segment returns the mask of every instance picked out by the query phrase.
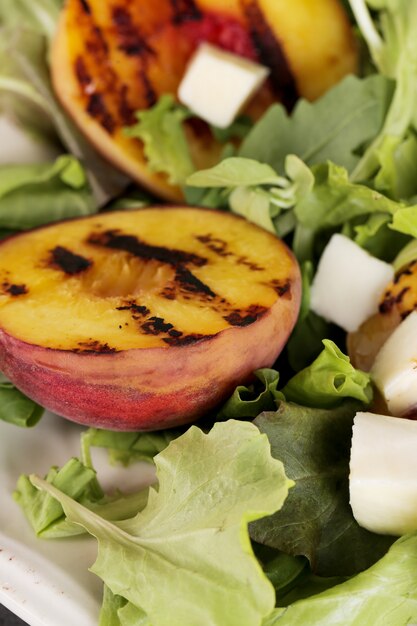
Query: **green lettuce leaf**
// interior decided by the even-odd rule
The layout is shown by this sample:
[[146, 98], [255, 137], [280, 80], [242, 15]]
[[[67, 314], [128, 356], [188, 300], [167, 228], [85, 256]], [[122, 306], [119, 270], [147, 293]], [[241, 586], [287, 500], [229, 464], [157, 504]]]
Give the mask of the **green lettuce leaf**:
[[295, 481], [295, 487], [291, 491], [281, 511], [249, 525], [251, 537], [256, 541], [294, 556], [303, 555], [308, 558], [313, 572], [320, 576], [351, 576], [368, 567], [384, 554], [394, 539], [370, 533], [359, 526], [354, 519], [349, 503], [349, 462], [353, 417], [361, 404], [349, 401], [334, 409], [313, 409], [282, 402], [277, 412], [260, 414], [254, 422], [269, 439], [273, 456], [283, 462], [288, 476]]
[[381, 129], [392, 94], [393, 84], [382, 76], [373, 76], [363, 80], [350, 75], [313, 103], [300, 99], [290, 116], [282, 105], [273, 105], [254, 127], [242, 144], [239, 155], [266, 163], [279, 173], [284, 173], [285, 158], [289, 154], [295, 154], [309, 166], [330, 160], [351, 171], [358, 162], [357, 150], [363, 145], [374, 138]]
[[[130, 518], [145, 507], [148, 497], [148, 488], [135, 493], [124, 495], [117, 492], [110, 496], [105, 496], [99, 483], [94, 469], [73, 457], [62, 468], [52, 467], [45, 478], [47, 482], [107, 520], [120, 520]], [[19, 479], [14, 494], [14, 498], [21, 507], [25, 515], [37, 536], [43, 539], [57, 539], [82, 534], [86, 532], [81, 526], [66, 519], [63, 508], [57, 500], [47, 493], [36, 489], [30, 481], [28, 475], [22, 475]]]
[[100, 614], [98, 626], [152, 626], [144, 611], [131, 603], [121, 596], [112, 593], [108, 587], [104, 584], [103, 602]]
[[0, 227], [20, 230], [34, 227], [51, 222], [72, 217], [78, 217], [95, 213], [96, 207], [83, 168], [75, 157], [68, 155], [62, 155], [53, 164], [23, 165], [16, 165], [4, 166], [0, 168]]
[[69, 520], [82, 525], [99, 540], [98, 558], [92, 569], [112, 591], [145, 611], [151, 623], [160, 626], [188, 626], [218, 624], [225, 626], [257, 626], [274, 608], [274, 592], [253, 554], [246, 528], [247, 523], [279, 509], [285, 500], [290, 483], [285, 476], [282, 464], [271, 458], [268, 441], [251, 423], [231, 421], [216, 424], [208, 435], [193, 426], [155, 458], [160, 489], [151, 490], [146, 508], [133, 519], [115, 523], [107, 522], [67, 496], [50, 484], [32, 476], [32, 483], [59, 500]]
[[311, 365], [295, 375], [282, 390], [287, 400], [306, 406], [321, 408], [331, 408], [341, 404], [346, 398], [355, 399], [367, 405], [372, 401], [373, 393], [370, 375], [354, 368], [351, 364], [348, 356], [344, 355], [334, 342], [326, 339], [322, 341], [324, 349]]
[[63, 3], [63, 0], [2, 0], [0, 7], [0, 22], [2, 26], [9, 27], [13, 29], [28, 28], [45, 36], [51, 41], [55, 33], [56, 26]]
[[277, 609], [263, 622], [263, 626], [294, 626], [304, 624], [311, 626], [338, 626], [349, 624], [349, 626], [361, 626], [368, 624], [374, 626], [410, 626], [417, 621], [417, 587], [415, 583], [415, 575], [417, 568], [417, 535], [402, 537], [393, 545], [385, 556], [368, 570], [349, 580], [311, 598], [297, 602], [283, 609]]
[[190, 112], [182, 106], [177, 104], [171, 95], [165, 93], [152, 108], [135, 113], [139, 123], [125, 129], [126, 134], [131, 137], [141, 139], [144, 144], [144, 152], [147, 159], [149, 168], [153, 171], [166, 173], [171, 184], [183, 185], [188, 177], [194, 170], [183, 125], [184, 121], [190, 117]]
[[91, 448], [96, 447], [108, 449], [110, 462], [126, 465], [139, 461], [153, 463], [156, 455], [167, 447], [170, 442], [181, 434], [181, 430], [166, 430], [154, 432], [119, 432], [90, 428], [82, 434], [81, 438], [82, 452], [83, 459], [92, 467], [91, 458]]
[[393, 217], [391, 228], [397, 231], [415, 238], [417, 237], [417, 206], [412, 206], [410, 207], [404, 207], [398, 210]]
[[272, 369], [264, 368], [254, 372], [254, 376], [261, 382], [261, 389], [259, 390], [259, 384], [255, 384], [248, 387], [241, 385], [237, 387], [231, 397], [224, 405], [221, 409], [218, 415], [218, 419], [226, 419], [233, 418], [237, 419], [248, 418], [254, 418], [263, 411], [268, 410], [275, 410], [278, 402], [285, 399], [282, 393], [278, 391], [279, 373]]
[[44, 413], [44, 409], [25, 396], [8, 381], [0, 372], [0, 420], [7, 422], [16, 426], [26, 428], [35, 426], [39, 421]]
[[[119, 194], [127, 185], [129, 180], [99, 155], [95, 149], [76, 127], [63, 110], [55, 95], [51, 84], [48, 60], [50, 38], [38, 24], [44, 20], [45, 29], [49, 31], [52, 27], [51, 20], [57, 16], [57, 12], [44, 12], [41, 4], [28, 0], [19, 0], [18, 4], [21, 17], [19, 29], [14, 28], [12, 23], [0, 29], [0, 104], [7, 110], [11, 111], [23, 127], [28, 127], [29, 132], [38, 132], [44, 139], [47, 132], [53, 141], [60, 141], [70, 153], [80, 161], [85, 169], [97, 208], [102, 206]], [[33, 19], [24, 19], [24, 14], [30, 15], [37, 14], [35, 26]], [[45, 5], [53, 6], [53, 0], [44, 0]]]

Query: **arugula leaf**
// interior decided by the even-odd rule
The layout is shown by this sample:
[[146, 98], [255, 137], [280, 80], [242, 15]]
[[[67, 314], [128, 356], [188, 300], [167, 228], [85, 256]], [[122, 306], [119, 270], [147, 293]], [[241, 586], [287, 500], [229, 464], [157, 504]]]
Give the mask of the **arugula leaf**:
[[63, 155], [51, 164], [4, 166], [0, 168], [0, 227], [15, 229], [24, 229], [71, 217], [77, 217], [94, 213], [96, 208], [84, 171], [78, 160], [69, 155]]
[[343, 226], [348, 221], [361, 216], [367, 216], [373, 213], [386, 213], [391, 215], [400, 209], [402, 205], [363, 185], [350, 183], [346, 169], [329, 162], [313, 168], [315, 183], [313, 190], [299, 200], [295, 209], [296, 216], [302, 225], [315, 231], [327, 228], [335, 228]]
[[279, 184], [283, 181], [270, 166], [249, 158], [231, 157], [220, 162], [212, 168], [193, 173], [187, 180], [187, 185], [198, 187], [219, 187], [232, 188], [242, 186], [274, 185]]
[[375, 626], [408, 626], [417, 621], [417, 589], [415, 583], [415, 574], [417, 567], [417, 535], [400, 538], [382, 559], [371, 568], [355, 577], [320, 594], [282, 609], [277, 609], [263, 622], [263, 626], [292, 626], [306, 623], [310, 626], [338, 626], [349, 623], [349, 626], [361, 626], [366, 623]]
[[167, 174], [170, 183], [182, 185], [194, 170], [183, 125], [184, 121], [190, 117], [191, 113], [184, 107], [176, 103], [172, 95], [165, 93], [152, 108], [135, 113], [139, 123], [125, 129], [125, 133], [130, 137], [142, 139], [144, 146], [144, 152], [147, 159], [149, 168], [153, 171], [160, 172]]
[[174, 623], [186, 626], [217, 624], [224, 626], [253, 626], [270, 613], [274, 605], [274, 591], [253, 555], [246, 529], [248, 522], [273, 512], [281, 507], [291, 483], [286, 479], [282, 464], [271, 458], [267, 439], [251, 423], [231, 421], [216, 424], [207, 436], [194, 425], [155, 458], [160, 489], [151, 490], [146, 508], [134, 518], [121, 522], [110, 523], [89, 511], [50, 484], [32, 476], [32, 483], [59, 500], [69, 520], [82, 525], [100, 541], [98, 558], [92, 569], [112, 591], [145, 611], [151, 622], [162, 626], [170, 626]]
[[285, 158], [289, 154], [295, 154], [308, 165], [316, 164], [330, 160], [351, 171], [358, 161], [357, 151], [360, 147], [374, 138], [381, 129], [392, 94], [393, 84], [382, 76], [374, 76], [364, 79], [348, 76], [313, 103], [301, 99], [289, 116], [282, 105], [273, 105], [252, 129], [240, 148], [239, 155], [266, 163], [279, 173], [284, 171]]
[[350, 447], [353, 418], [360, 405], [355, 402], [346, 402], [334, 409], [315, 409], [302, 407], [294, 404], [281, 402], [278, 412], [261, 414], [254, 422], [262, 433], [266, 433], [270, 442], [273, 456], [283, 462], [289, 477], [295, 481], [295, 487], [291, 490], [282, 510], [267, 518], [255, 522], [250, 525], [250, 534], [254, 540], [294, 556], [303, 555], [307, 557], [314, 573], [321, 576], [350, 576], [368, 567], [384, 554], [394, 539], [373, 534], [359, 527], [352, 515], [349, 503], [349, 469]]
[[19, 427], [28, 428], [35, 426], [39, 421], [44, 413], [44, 409], [28, 398], [12, 385], [0, 372], [0, 420], [7, 422]]
[[312, 364], [295, 375], [282, 390], [287, 400], [306, 406], [322, 408], [329, 408], [339, 405], [347, 398], [355, 399], [367, 405], [372, 401], [373, 393], [370, 375], [354, 368], [350, 363], [349, 357], [343, 354], [334, 342], [326, 339], [322, 341], [324, 349]]
[[367, 43], [374, 62], [382, 75], [395, 79], [396, 85], [391, 104], [386, 114], [383, 127], [366, 151], [352, 173], [351, 177], [353, 181], [368, 181], [377, 173], [379, 165], [378, 154], [386, 139], [395, 138], [403, 140], [411, 127], [416, 128], [417, 116], [415, 112], [415, 98], [417, 86], [417, 47], [415, 35], [417, 27], [417, 3], [413, 0], [384, 0], [370, 1], [369, 5], [376, 10], [373, 21], [365, 0], [350, 0], [351, 6], [362, 34]]

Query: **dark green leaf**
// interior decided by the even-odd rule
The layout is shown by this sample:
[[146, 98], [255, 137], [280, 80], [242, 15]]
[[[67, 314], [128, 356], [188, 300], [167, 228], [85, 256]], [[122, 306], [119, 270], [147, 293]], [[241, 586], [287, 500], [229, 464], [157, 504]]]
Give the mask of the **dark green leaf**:
[[44, 409], [28, 398], [24, 395], [10, 383], [6, 382], [0, 378], [0, 420], [13, 424], [17, 426], [26, 428], [35, 426], [39, 421], [43, 415]]
[[283, 462], [287, 473], [296, 483], [281, 511], [269, 517], [251, 524], [250, 531], [253, 539], [294, 556], [303, 555], [309, 559], [313, 571], [320, 576], [350, 576], [368, 567], [384, 554], [393, 541], [393, 538], [375, 535], [361, 528], [354, 519], [349, 505], [348, 484], [350, 445], [353, 420], [358, 404], [348, 402], [333, 410], [307, 408], [288, 403], [281, 403], [277, 413], [264, 413], [256, 418], [255, 423], [262, 432], [268, 434], [273, 456]]

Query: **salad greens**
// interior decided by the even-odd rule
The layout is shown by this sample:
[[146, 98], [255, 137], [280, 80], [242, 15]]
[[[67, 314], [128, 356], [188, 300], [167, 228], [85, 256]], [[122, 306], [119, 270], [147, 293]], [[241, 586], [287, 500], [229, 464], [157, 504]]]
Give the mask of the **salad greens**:
[[132, 519], [110, 523], [61, 492], [49, 482], [32, 477], [32, 483], [57, 499], [62, 505], [68, 520], [80, 524], [99, 541], [98, 558], [92, 569], [116, 595], [120, 595], [147, 614], [151, 623], [170, 626], [174, 623], [190, 626], [200, 623], [211, 623], [226, 626], [251, 626], [270, 614], [275, 604], [273, 587], [264, 575], [252, 551], [247, 530], [247, 523], [280, 509], [292, 484], [286, 477], [282, 463], [271, 458], [268, 440], [252, 424], [230, 420], [216, 424], [208, 434], [193, 426], [155, 458], [159, 485], [158, 491], [151, 489], [146, 507]]
[[[79, 459], [70, 459], [62, 468], [52, 467], [44, 479], [21, 475], [14, 496], [38, 536], [50, 540], [87, 532], [98, 538], [99, 556], [92, 570], [105, 582], [99, 626], [192, 626], [359, 625], [404, 626], [417, 621], [416, 571], [417, 539], [414, 535], [398, 539], [375, 535], [357, 526], [348, 499], [349, 455], [353, 416], [373, 400], [369, 374], [354, 369], [345, 353], [344, 333], [310, 311], [310, 287], [320, 254], [333, 232], [341, 232], [376, 256], [400, 266], [417, 258], [417, 0], [349, 0], [350, 10], [369, 53], [363, 62], [367, 75], [346, 78], [315, 102], [299, 101], [291, 113], [277, 103], [255, 124], [242, 116], [229, 129], [210, 129], [224, 145], [222, 159], [211, 169], [195, 172], [183, 123], [192, 114], [166, 94], [150, 110], [137, 112], [137, 123], [125, 132], [143, 141], [150, 168], [166, 174], [172, 184], [182, 185], [187, 202], [235, 212], [286, 240], [301, 263], [304, 293], [297, 326], [275, 368], [256, 371], [252, 385], [238, 386], [224, 406], [194, 427], [156, 433], [118, 433], [89, 429], [82, 436]], [[62, 154], [54, 163], [0, 166], [0, 236], [67, 217], [91, 214], [105, 207], [127, 209], [149, 201], [137, 188], [124, 193], [129, 181], [96, 153], [68, 118], [54, 94], [49, 77], [50, 43], [63, 0], [3, 0], [0, 7], [0, 110], [31, 135], [58, 147]], [[139, 461], [155, 463], [159, 483], [133, 494], [105, 493], [92, 463], [92, 447], [107, 448], [111, 462], [126, 465]], [[44, 410], [0, 377], [0, 419], [24, 427], [34, 426]]]

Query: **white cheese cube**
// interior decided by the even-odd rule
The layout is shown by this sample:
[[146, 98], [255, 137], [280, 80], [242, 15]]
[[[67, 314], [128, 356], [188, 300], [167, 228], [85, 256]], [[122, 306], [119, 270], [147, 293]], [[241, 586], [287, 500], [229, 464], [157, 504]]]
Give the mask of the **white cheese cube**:
[[226, 128], [231, 124], [244, 106], [260, 87], [266, 78], [269, 72], [267, 68], [249, 60], [223, 50], [209, 44], [203, 43], [198, 49], [189, 64], [178, 90], [179, 100], [203, 120], [219, 128]]
[[396, 415], [403, 415], [413, 410], [417, 410], [417, 312], [413, 311], [393, 332], [378, 353], [371, 371], [371, 375], [374, 382], [384, 397], [390, 412]]
[[354, 422], [351, 452], [349, 485], [350, 489], [350, 502], [355, 519], [362, 526], [373, 532], [384, 534], [400, 535], [417, 530], [417, 422], [409, 420], [363, 412], [356, 415]]
[[311, 290], [311, 308], [314, 312], [350, 332], [357, 330], [360, 325], [373, 314], [377, 312], [380, 298], [386, 286], [394, 278], [394, 271], [391, 265], [373, 257], [351, 240], [343, 235], [335, 234], [330, 240], [321, 257]]

